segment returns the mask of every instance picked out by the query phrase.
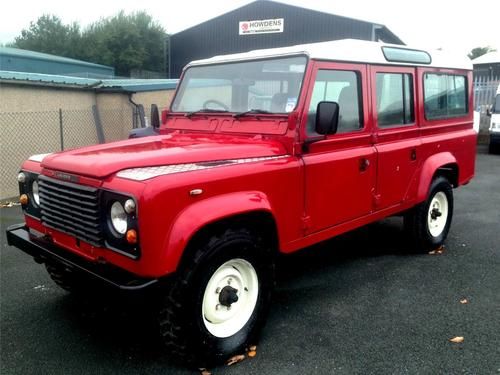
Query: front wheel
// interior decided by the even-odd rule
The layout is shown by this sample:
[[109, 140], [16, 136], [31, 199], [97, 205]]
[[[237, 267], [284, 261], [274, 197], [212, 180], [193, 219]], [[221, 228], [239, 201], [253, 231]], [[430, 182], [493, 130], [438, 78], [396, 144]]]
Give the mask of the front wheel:
[[406, 232], [409, 234], [412, 241], [412, 247], [416, 250], [422, 252], [428, 251], [437, 248], [443, 244], [448, 234], [451, 225], [453, 210], [453, 195], [452, 186], [446, 178], [439, 176], [433, 180], [431, 184], [429, 194], [426, 201], [418, 205], [405, 215], [404, 221]]
[[168, 294], [160, 309], [159, 318], [161, 335], [169, 353], [182, 360], [200, 366], [207, 366], [222, 362], [230, 356], [241, 352], [250, 344], [254, 344], [267, 316], [274, 279], [274, 264], [272, 252], [259, 237], [244, 229], [228, 229], [207, 239], [192, 252], [188, 260], [181, 268]]

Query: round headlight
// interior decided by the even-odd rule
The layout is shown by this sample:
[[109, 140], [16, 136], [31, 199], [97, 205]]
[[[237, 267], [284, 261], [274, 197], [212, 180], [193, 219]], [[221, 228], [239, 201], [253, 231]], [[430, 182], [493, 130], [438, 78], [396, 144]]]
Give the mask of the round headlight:
[[39, 188], [38, 183], [35, 179], [32, 184], [32, 192], [34, 200], [37, 205], [40, 205]]
[[111, 222], [115, 230], [120, 234], [125, 234], [127, 230], [127, 215], [121, 203], [115, 201], [111, 207], [110, 214]]
[[18, 182], [23, 183], [26, 181], [26, 175], [22, 172], [20, 172], [17, 177]]

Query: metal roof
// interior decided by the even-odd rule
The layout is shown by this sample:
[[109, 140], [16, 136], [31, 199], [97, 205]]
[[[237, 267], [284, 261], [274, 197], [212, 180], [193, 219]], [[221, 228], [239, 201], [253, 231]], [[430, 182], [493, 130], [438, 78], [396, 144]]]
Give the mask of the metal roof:
[[67, 88], [90, 89], [95, 89], [101, 91], [139, 92], [175, 89], [178, 79], [108, 79], [104, 80], [66, 76], [45, 74], [5, 71], [0, 71], [0, 82], [54, 87]]
[[54, 62], [91, 67], [106, 68], [112, 69], [112, 67], [88, 62], [49, 54], [26, 50], [16, 48], [4, 47], [0, 47], [0, 55], [33, 59]]
[[[324, 42], [305, 44], [287, 47], [283, 47], [257, 50], [247, 52], [228, 55], [215, 56], [208, 59], [194, 61], [187, 66], [194, 65], [246, 60], [251, 59], [302, 54], [308, 55], [311, 59], [378, 64], [391, 65], [426, 66], [472, 70], [472, 61], [466, 56], [459, 55], [437, 50], [429, 50], [398, 45], [352, 39], [339, 40]], [[383, 54], [382, 47], [393, 47], [399, 49], [403, 49], [423, 51], [427, 52], [432, 58], [432, 62], [428, 64], [393, 62], [389, 62]]]
[[494, 51], [487, 53], [472, 60], [473, 65], [484, 64], [491, 64], [500, 63], [500, 52], [498, 51]]

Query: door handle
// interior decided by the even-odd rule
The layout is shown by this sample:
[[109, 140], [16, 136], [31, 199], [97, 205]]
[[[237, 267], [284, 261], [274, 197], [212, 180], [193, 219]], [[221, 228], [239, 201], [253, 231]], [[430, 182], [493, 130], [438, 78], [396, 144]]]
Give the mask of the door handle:
[[415, 161], [417, 158], [417, 153], [415, 148], [413, 148], [412, 150], [411, 148], [410, 155], [410, 160]]
[[362, 172], [366, 171], [368, 168], [370, 164], [370, 161], [366, 158], [361, 158], [359, 161], [359, 170]]

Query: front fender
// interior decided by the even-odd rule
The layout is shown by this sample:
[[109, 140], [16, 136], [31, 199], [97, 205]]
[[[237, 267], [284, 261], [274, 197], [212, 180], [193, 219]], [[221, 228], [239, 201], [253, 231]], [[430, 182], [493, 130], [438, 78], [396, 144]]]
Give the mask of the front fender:
[[189, 242], [198, 231], [207, 225], [226, 218], [237, 215], [251, 212], [260, 211], [272, 212], [271, 205], [266, 194], [258, 191], [244, 191], [219, 195], [195, 202], [180, 212], [175, 219], [164, 244], [164, 260], [167, 267], [167, 272], [172, 272], [176, 270], [183, 252]]
[[417, 198], [417, 202], [421, 202], [427, 199], [428, 194], [432, 179], [436, 172], [439, 168], [449, 164], [457, 164], [456, 158], [449, 152], [444, 152], [435, 154], [426, 159], [422, 167], [419, 180], [418, 181]]

